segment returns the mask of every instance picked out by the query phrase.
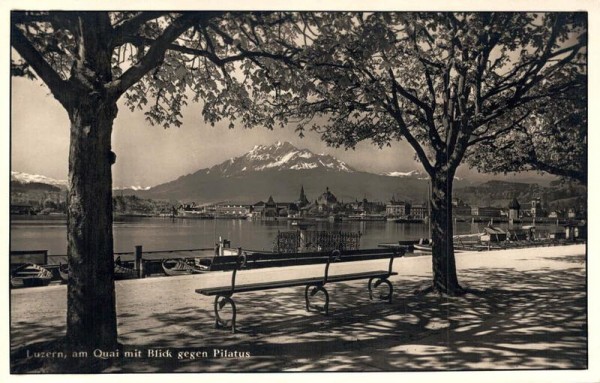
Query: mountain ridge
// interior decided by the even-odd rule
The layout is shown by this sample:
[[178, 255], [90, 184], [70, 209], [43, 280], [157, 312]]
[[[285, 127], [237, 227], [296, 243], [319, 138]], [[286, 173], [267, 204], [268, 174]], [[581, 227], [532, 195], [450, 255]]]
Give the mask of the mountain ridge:
[[[329, 187], [339, 200], [349, 201], [367, 199], [371, 201], [387, 201], [393, 198], [422, 204], [427, 198], [428, 177], [418, 170], [392, 172], [377, 174], [358, 170], [330, 155], [316, 154], [307, 149], [300, 149], [288, 142], [279, 142], [269, 146], [257, 145], [248, 152], [215, 165], [179, 177], [171, 181], [150, 187], [113, 188], [122, 195], [134, 195], [138, 197], [205, 204], [222, 202], [255, 203], [273, 196], [276, 201], [292, 202], [298, 199], [301, 186], [313, 202]], [[478, 186], [469, 179], [455, 178], [453, 194], [469, 203], [480, 205], [504, 205], [505, 201], [515, 196], [526, 198], [542, 193], [555, 198], [568, 198], [571, 194], [563, 191], [559, 193], [534, 183], [513, 181], [489, 180]], [[56, 184], [66, 184], [66, 181], [53, 180], [47, 177], [12, 171], [10, 179], [16, 182], [20, 179], [29, 182], [47, 179]], [[28, 183], [23, 183], [19, 191], [27, 187]]]
[[[202, 203], [225, 201], [252, 203], [267, 199], [271, 194], [279, 201], [295, 201], [299, 196], [300, 188], [304, 187], [307, 194], [312, 194], [314, 200], [329, 187], [338, 199], [349, 200], [367, 198], [371, 200], [387, 200], [393, 197], [409, 199], [422, 199], [422, 193], [427, 191], [427, 182], [420, 178], [421, 173], [416, 170], [403, 175], [387, 176], [358, 170], [330, 155], [324, 154], [316, 154], [307, 149], [300, 149], [288, 142], [278, 142], [270, 146], [258, 145], [246, 153], [208, 168], [204, 168], [176, 179], [153, 187], [148, 190], [131, 192], [145, 198], [171, 198]], [[404, 182], [398, 183], [400, 177]]]

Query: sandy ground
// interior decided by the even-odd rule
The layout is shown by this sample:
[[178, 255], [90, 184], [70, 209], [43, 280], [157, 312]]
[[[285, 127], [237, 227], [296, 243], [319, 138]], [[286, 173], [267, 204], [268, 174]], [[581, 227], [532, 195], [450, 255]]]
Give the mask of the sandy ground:
[[[212, 273], [204, 275], [121, 281], [116, 282], [119, 337], [130, 355], [140, 352], [143, 358], [128, 357], [116, 360], [105, 372], [330, 371], [386, 371], [548, 369], [585, 369], [588, 362], [587, 343], [586, 259], [584, 245], [566, 246], [456, 254], [459, 279], [463, 285], [480, 291], [460, 298], [414, 295], [414, 291], [428, 284], [431, 279], [431, 257], [427, 256], [396, 259], [394, 268], [400, 275], [391, 278], [395, 288], [393, 304], [369, 301], [365, 281], [335, 284], [328, 288], [331, 298], [329, 317], [304, 311], [303, 287], [248, 293], [234, 296], [238, 307], [238, 322], [241, 332], [235, 334], [214, 328], [213, 299], [195, 293], [195, 289], [228, 281], [230, 273]], [[13, 365], [24, 365], [23, 355], [29, 347], [65, 335], [66, 286], [57, 285], [39, 288], [11, 290], [11, 348]], [[322, 266], [245, 271], [239, 274], [241, 281], [274, 279], [322, 273]], [[353, 265], [336, 265], [335, 272], [386, 268], [386, 261], [371, 261]], [[149, 349], [169, 350], [172, 357], [146, 358]]]

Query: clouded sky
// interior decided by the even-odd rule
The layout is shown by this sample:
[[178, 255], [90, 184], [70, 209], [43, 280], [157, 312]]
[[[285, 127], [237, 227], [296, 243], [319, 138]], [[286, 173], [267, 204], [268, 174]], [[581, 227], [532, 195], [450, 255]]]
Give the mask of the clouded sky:
[[[112, 140], [117, 159], [113, 169], [113, 186], [153, 186], [219, 163], [233, 157], [242, 155], [258, 144], [269, 145], [279, 141], [288, 141], [300, 148], [307, 148], [313, 152], [330, 154], [359, 170], [377, 173], [392, 171], [422, 170], [420, 164], [414, 160], [414, 150], [404, 142], [394, 143], [392, 147], [381, 149], [369, 143], [362, 143], [354, 150], [328, 148], [315, 133], [308, 132], [304, 138], [299, 138], [292, 128], [270, 130], [258, 128], [250, 130], [241, 128], [227, 129], [228, 122], [213, 127], [203, 122], [200, 104], [190, 104], [184, 111], [183, 127], [165, 129], [158, 126], [151, 126], [145, 119], [142, 111], [131, 112], [121, 104], [114, 124]], [[40, 175], [63, 180], [67, 178], [68, 165], [69, 121], [65, 111], [49, 92], [48, 88], [37, 81], [32, 81], [21, 78], [12, 78], [11, 133], [12, 163], [11, 170]], [[460, 167], [456, 175], [475, 177], [475, 172]]]
[[[422, 168], [413, 159], [415, 154], [407, 144], [399, 143], [390, 148], [380, 149], [370, 144], [364, 143], [358, 146], [356, 150], [333, 149], [326, 146], [315, 133], [307, 133], [305, 138], [299, 138], [292, 128], [279, 128], [272, 130], [257, 128], [251, 130], [242, 128], [228, 129], [228, 122], [213, 127], [203, 122], [200, 104], [190, 104], [184, 112], [183, 127], [166, 129], [148, 124], [141, 111], [132, 112], [121, 104], [113, 131], [113, 150], [117, 155], [117, 161], [113, 168], [114, 186], [153, 186], [222, 162], [230, 158], [244, 154], [258, 144], [268, 145], [280, 141], [288, 141], [300, 148], [307, 148], [316, 153], [329, 153], [357, 169], [378, 173], [388, 171], [405, 171]], [[39, 174], [58, 179], [66, 179], [68, 167], [69, 121], [65, 111], [49, 92], [48, 88], [40, 83], [15, 77], [12, 81], [12, 170], [35, 174]]]

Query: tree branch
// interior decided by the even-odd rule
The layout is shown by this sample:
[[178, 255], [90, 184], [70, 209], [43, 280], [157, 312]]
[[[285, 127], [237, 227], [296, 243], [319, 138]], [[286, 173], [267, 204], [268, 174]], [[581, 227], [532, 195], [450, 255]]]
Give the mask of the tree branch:
[[[433, 174], [433, 168], [431, 165], [423, 148], [414, 136], [410, 132], [402, 116], [399, 105], [396, 84], [395, 80], [392, 83], [392, 101], [386, 96], [388, 100], [386, 108], [391, 115], [397, 122], [402, 134], [413, 148], [426, 171], [431, 177]], [[393, 101], [393, 105], [389, 104]]]
[[117, 41], [137, 32], [140, 27], [148, 21], [156, 19], [168, 13], [169, 12], [157, 12], [145, 11], [139, 13], [131, 18], [114, 27], [114, 33], [116, 45], [120, 45]]
[[160, 37], [156, 39], [144, 57], [138, 62], [132, 66], [117, 79], [107, 84], [107, 90], [111, 93], [113, 97], [117, 98], [152, 69], [160, 65], [164, 57], [166, 51], [174, 40], [175, 40], [195, 23], [205, 22], [211, 18], [215, 17], [215, 13], [185, 13], [172, 22], [172, 24], [168, 26]]
[[568, 169], [565, 167], [558, 167], [544, 162], [539, 160], [536, 153], [533, 147], [529, 152], [529, 165], [533, 168], [537, 170], [546, 172], [555, 175], [572, 179], [579, 181], [581, 184], [586, 185], [587, 183], [587, 170], [585, 167], [581, 170], [576, 170]]
[[[274, 59], [282, 61], [291, 66], [300, 67], [299, 63], [292, 60], [287, 56], [283, 54], [275, 54], [267, 52], [261, 51], [250, 51], [246, 49], [239, 43], [234, 46], [241, 52], [242, 55], [246, 55], [246, 57], [262, 57]], [[233, 45], [235, 40], [230, 36], [212, 23], [208, 23], [208, 26], [223, 39], [223, 41], [227, 44]], [[283, 46], [288, 44], [283, 44], [279, 41], [277, 41], [278, 44]], [[296, 49], [295, 53], [300, 52], [300, 49]]]
[[502, 134], [512, 130], [528, 117], [531, 113], [531, 111], [527, 111], [525, 114], [516, 121], [515, 121], [507, 127], [496, 131], [494, 133], [487, 135], [482, 135], [468, 142], [468, 146], [472, 146], [476, 144], [481, 142], [493, 140], [497, 138]]
[[48, 87], [54, 96], [62, 105], [66, 107], [68, 95], [72, 90], [68, 82], [62, 79], [59, 75], [37, 50], [20, 30], [13, 24], [11, 28], [12, 37], [11, 44], [19, 54], [32, 68]]

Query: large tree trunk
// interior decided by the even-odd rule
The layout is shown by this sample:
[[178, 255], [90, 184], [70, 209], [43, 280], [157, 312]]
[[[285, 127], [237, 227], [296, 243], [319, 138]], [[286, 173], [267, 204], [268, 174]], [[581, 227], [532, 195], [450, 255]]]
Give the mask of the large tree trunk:
[[452, 201], [452, 192], [453, 176], [454, 172], [442, 171], [438, 171], [431, 178], [431, 197], [430, 195], [432, 239], [433, 244], [432, 253], [433, 281], [433, 290], [445, 294], [453, 296], [462, 294], [463, 290], [459, 284], [457, 277], [453, 244]]
[[68, 251], [70, 271], [68, 289], [67, 340], [69, 345], [79, 350], [92, 350], [96, 348], [113, 351], [117, 345], [116, 313], [115, 307], [112, 223], [112, 183], [111, 166], [114, 161], [114, 155], [111, 150], [111, 138], [112, 126], [117, 110], [116, 104], [91, 96], [81, 101], [69, 112], [71, 123], [69, 167], [68, 222]]
[[89, 352], [94, 349], [115, 350], [117, 343], [112, 224], [112, 181], [111, 166], [116, 159], [111, 149], [111, 136], [113, 122], [117, 114], [116, 100], [106, 92], [105, 85], [112, 80], [111, 64], [112, 50], [110, 43], [110, 21], [107, 15], [101, 12], [84, 12], [78, 16], [79, 27], [75, 33], [78, 49], [75, 64], [72, 68], [71, 81], [73, 92], [67, 103], [67, 110], [71, 121], [70, 138], [68, 212], [68, 250], [70, 271], [68, 288], [67, 341], [70, 347]]

